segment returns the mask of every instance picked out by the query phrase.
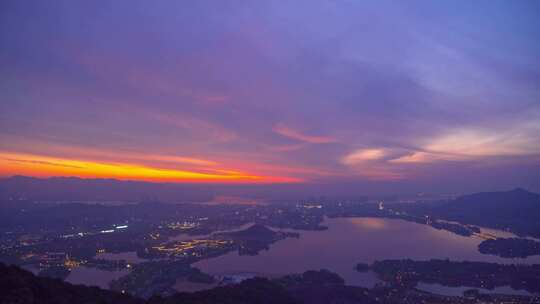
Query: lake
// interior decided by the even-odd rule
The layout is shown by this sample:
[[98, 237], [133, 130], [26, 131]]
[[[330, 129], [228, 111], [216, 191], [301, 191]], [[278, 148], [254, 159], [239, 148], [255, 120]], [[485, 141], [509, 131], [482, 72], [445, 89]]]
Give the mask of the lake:
[[[210, 274], [220, 276], [242, 273], [256, 273], [263, 276], [274, 277], [292, 273], [299, 273], [309, 270], [327, 269], [335, 272], [345, 279], [346, 284], [359, 286], [372, 287], [378, 280], [373, 272], [359, 273], [353, 269], [358, 262], [371, 263], [376, 260], [408, 258], [422, 260], [435, 258], [442, 259], [480, 261], [502, 263], [540, 263], [540, 255], [523, 259], [507, 259], [479, 253], [476, 246], [483, 240], [477, 237], [466, 237], [457, 235], [447, 231], [435, 229], [429, 226], [396, 219], [374, 218], [328, 218], [322, 223], [330, 229], [323, 231], [300, 231], [300, 237], [281, 240], [271, 245], [269, 250], [254, 256], [240, 256], [236, 251], [217, 257], [197, 262], [192, 265]], [[89, 268], [79, 267], [68, 277], [68, 281], [93, 285], [99, 281], [99, 286], [105, 286], [113, 279], [117, 278], [120, 274], [94, 270]], [[133, 252], [121, 254], [101, 254], [99, 258], [110, 259], [124, 259], [134, 263], [142, 261]], [[183, 291], [204, 289], [203, 285], [195, 285], [179, 281], [175, 287]], [[178, 240], [198, 237], [182, 235], [174, 239]], [[246, 224], [239, 229], [245, 229], [252, 224]], [[89, 279], [85, 283], [86, 271]], [[432, 285], [430, 291], [435, 291]], [[101, 278], [96, 280], [96, 276]]]
[[139, 263], [143, 262], [148, 261], [148, 260], [138, 257], [136, 252], [132, 251], [132, 252], [110, 253], [100, 253], [96, 254], [95, 258], [98, 259], [117, 261], [123, 260], [129, 263]]
[[346, 284], [371, 287], [378, 281], [373, 273], [359, 273], [353, 269], [358, 262], [371, 263], [376, 260], [408, 258], [422, 260], [437, 258], [442, 259], [479, 261], [503, 263], [540, 263], [540, 255], [523, 259], [507, 259], [479, 253], [477, 247], [482, 238], [460, 236], [447, 231], [435, 229], [429, 226], [396, 219], [372, 218], [334, 218], [325, 220], [323, 224], [330, 229], [323, 231], [301, 231], [298, 239], [294, 238], [286, 239], [271, 245], [270, 250], [261, 252], [258, 256], [241, 256], [236, 252], [198, 262], [193, 265], [205, 272], [216, 275], [223, 275], [241, 272], [252, 272], [272, 276], [303, 272], [309, 270], [327, 269], [336, 272], [345, 279]]
[[81, 267], [74, 268], [68, 276], [65, 281], [74, 284], [81, 284], [89, 286], [97, 286], [105, 289], [109, 289], [109, 284], [112, 280], [117, 279], [129, 273], [129, 270], [109, 271], [103, 270], [81, 266]]

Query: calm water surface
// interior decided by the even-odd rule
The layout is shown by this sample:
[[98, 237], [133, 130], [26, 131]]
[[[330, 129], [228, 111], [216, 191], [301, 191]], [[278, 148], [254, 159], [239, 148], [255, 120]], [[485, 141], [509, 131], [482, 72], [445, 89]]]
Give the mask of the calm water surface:
[[148, 261], [148, 260], [138, 257], [136, 252], [132, 252], [110, 253], [100, 253], [96, 254], [95, 258], [98, 259], [108, 260], [113, 261], [118, 261], [123, 260], [129, 263], [139, 263], [143, 262]]
[[[506, 259], [478, 253], [477, 246], [483, 239], [475, 237], [465, 237], [441, 230], [437, 230], [429, 226], [395, 219], [371, 218], [336, 218], [325, 220], [324, 225], [330, 228], [324, 231], [300, 231], [300, 237], [285, 239], [271, 245], [269, 251], [262, 251], [258, 256], [239, 256], [237, 252], [232, 252], [225, 255], [197, 262], [193, 266], [198, 267], [204, 272], [216, 275], [229, 275], [239, 273], [257, 273], [264, 276], [273, 277], [310, 270], [328, 269], [337, 273], [345, 279], [346, 284], [371, 287], [378, 282], [374, 272], [360, 273], [353, 269], [358, 262], [371, 263], [376, 260], [409, 258], [420, 260], [425, 260], [433, 258], [459, 260], [481, 261], [503, 263], [540, 263], [540, 255], [523, 259]], [[66, 281], [79, 284], [94, 285], [106, 288], [110, 281], [126, 274], [128, 271], [111, 272], [82, 267], [78, 267], [70, 275]], [[141, 262], [134, 252], [115, 254], [100, 254], [99, 258], [112, 259], [124, 259], [131, 262]], [[178, 282], [176, 288], [180, 290], [195, 290], [204, 289], [204, 286], [183, 286], [185, 282]], [[198, 237], [180, 235], [177, 240]], [[235, 230], [247, 229], [251, 224], [247, 224]], [[437, 286], [427, 286], [433, 293]], [[454, 290], [450, 292], [462, 292]]]
[[280, 241], [272, 245], [268, 251], [264, 251], [256, 256], [239, 256], [236, 251], [222, 256], [201, 261], [193, 264], [204, 272], [217, 275], [229, 274], [239, 272], [254, 272], [266, 274], [271, 276], [302, 272], [308, 270], [328, 269], [337, 273], [343, 277], [347, 284], [371, 287], [378, 281], [373, 273], [359, 273], [353, 269], [358, 262], [371, 263], [376, 260], [408, 258], [422, 260], [437, 258], [448, 258], [452, 260], [464, 260], [506, 263], [540, 263], [540, 255], [526, 259], [506, 259], [479, 253], [476, 246], [483, 240], [475, 237], [465, 237], [441, 230], [437, 230], [429, 226], [395, 219], [369, 218], [336, 218], [325, 220], [324, 224], [330, 228], [325, 231], [302, 231], [298, 239], [292, 238]]
[[66, 283], [67, 282], [74, 284], [81, 284], [89, 286], [97, 286], [105, 289], [109, 289], [109, 283], [113, 280], [121, 277], [128, 274], [128, 270], [113, 271], [109, 271], [92, 268], [82, 266], [80, 267], [74, 268], [66, 279]]

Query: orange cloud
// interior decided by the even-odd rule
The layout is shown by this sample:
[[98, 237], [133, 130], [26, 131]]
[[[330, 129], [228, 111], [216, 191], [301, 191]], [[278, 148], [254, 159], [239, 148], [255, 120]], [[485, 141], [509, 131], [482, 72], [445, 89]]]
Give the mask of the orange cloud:
[[[206, 166], [213, 166], [218, 165], [218, 163], [213, 161], [195, 158], [185, 157], [176, 156], [162, 155], [145, 155], [144, 158], [146, 159], [150, 159], [160, 161], [170, 162], [177, 163], [181, 163], [197, 165]], [[143, 155], [139, 155], [140, 158]]]
[[19, 146], [30, 146], [32, 147], [39, 146], [39, 155], [48, 156], [62, 155], [61, 158], [85, 160], [86, 159], [98, 159], [107, 162], [121, 162], [149, 164], [151, 166], [157, 162], [161, 162], [173, 165], [191, 165], [194, 167], [212, 167], [220, 165], [216, 161], [188, 156], [183, 156], [171, 154], [163, 154], [145, 153], [122, 149], [118, 149], [114, 151], [103, 149], [84, 147], [51, 144], [33, 140], [34, 141], [19, 140], [16, 138], [10, 138], [10, 142], [17, 143], [12, 147], [2, 147], [1, 150], [15, 152], [14, 154], [18, 153], [35, 155], [38, 149], [28, 150], [20, 150]]
[[273, 131], [278, 134], [290, 138], [300, 141], [315, 144], [323, 144], [332, 143], [336, 142], [336, 139], [330, 137], [322, 136], [316, 136], [304, 134], [296, 130], [295, 130], [283, 125], [279, 124], [273, 127]]
[[387, 157], [390, 152], [387, 150], [375, 148], [371, 148], [369, 149], [361, 149], [355, 150], [341, 158], [340, 161], [343, 165], [349, 166], [355, 176], [359, 176], [368, 180], [379, 181], [387, 181], [400, 180], [405, 178], [404, 174], [386, 163], [383, 159]]
[[24, 175], [44, 177], [55, 176], [76, 176], [86, 178], [114, 178], [124, 180], [137, 180], [167, 182], [204, 182], [227, 183], [288, 183], [302, 181], [296, 178], [257, 175], [233, 170], [222, 170], [218, 169], [211, 172], [203, 172], [152, 167], [138, 164], [103, 162], [60, 158], [28, 154], [10, 153], [0, 153], [0, 175]]
[[385, 156], [385, 152], [381, 149], [359, 149], [361, 150], [356, 150], [342, 158], [341, 163], [348, 165], [354, 165], [363, 163], [367, 161], [371, 161], [380, 159]]

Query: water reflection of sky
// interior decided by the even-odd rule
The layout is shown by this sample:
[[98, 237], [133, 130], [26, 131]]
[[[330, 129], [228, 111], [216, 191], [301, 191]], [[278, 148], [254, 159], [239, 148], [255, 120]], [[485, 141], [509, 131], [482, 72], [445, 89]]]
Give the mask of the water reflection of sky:
[[97, 286], [105, 289], [109, 289], [109, 284], [112, 280], [117, 279], [127, 274], [128, 270], [113, 271], [109, 271], [92, 268], [82, 266], [80, 267], [74, 268], [66, 279], [67, 282], [74, 284], [83, 284], [89, 286]]
[[385, 220], [380, 218], [349, 218], [348, 221], [353, 224], [365, 229], [374, 229], [372, 230], [379, 229], [385, 229], [387, 226]]
[[302, 231], [299, 239], [292, 238], [280, 241], [272, 245], [270, 251], [264, 251], [256, 256], [240, 256], [235, 252], [218, 257], [198, 262], [195, 266], [208, 273], [217, 274], [240, 272], [254, 272], [275, 275], [290, 273], [297, 273], [312, 269], [315, 270], [324, 268], [337, 272], [346, 280], [347, 284], [370, 286], [377, 281], [372, 273], [362, 274], [355, 271], [354, 266], [359, 262], [371, 263], [376, 260], [409, 258], [422, 260], [434, 258], [448, 258], [454, 260], [464, 260], [506, 263], [538, 263], [540, 259], [538, 256], [525, 259], [505, 259], [479, 253], [477, 247], [481, 239], [461, 236], [424, 225], [400, 220], [376, 218], [340, 218], [338, 219], [327, 219], [324, 224], [330, 228], [325, 231]]
[[140, 263], [148, 260], [138, 257], [136, 252], [132, 251], [132, 252], [110, 253], [109, 252], [101, 253], [96, 254], [95, 259], [100, 259], [112, 261], [118, 261], [123, 260], [129, 263]]
[[[371, 263], [376, 260], [409, 258], [420, 260], [435, 258], [448, 258], [452, 260], [463, 260], [505, 263], [540, 263], [540, 255], [523, 259], [507, 259], [479, 253], [476, 246], [483, 240], [476, 237], [463, 237], [444, 230], [438, 230], [425, 225], [394, 219], [372, 218], [338, 218], [328, 219], [322, 224], [330, 228], [324, 231], [300, 231], [300, 237], [282, 240], [270, 246], [270, 250], [261, 252], [258, 256], [239, 256], [237, 252], [198, 262], [193, 265], [210, 274], [221, 275], [242, 272], [256, 273], [273, 277], [293, 273], [299, 273], [310, 270], [328, 269], [338, 273], [345, 279], [347, 284], [371, 287], [378, 281], [374, 272], [360, 273], [353, 269], [358, 262]], [[107, 287], [109, 282], [127, 273], [127, 271], [112, 272], [83, 267], [73, 269], [67, 280], [72, 283]], [[124, 253], [101, 253], [96, 257], [112, 260], [124, 259], [130, 262], [139, 262], [143, 260], [137, 257], [134, 251]], [[231, 231], [246, 229], [254, 223], [249, 223]], [[193, 236], [183, 235], [179, 238], [192, 238]], [[490, 230], [493, 234], [498, 232]]]

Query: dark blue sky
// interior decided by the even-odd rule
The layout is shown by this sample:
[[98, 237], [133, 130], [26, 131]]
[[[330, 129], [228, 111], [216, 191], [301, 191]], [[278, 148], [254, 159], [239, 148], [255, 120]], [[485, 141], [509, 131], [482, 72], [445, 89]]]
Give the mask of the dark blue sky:
[[435, 187], [440, 191], [496, 189], [520, 186], [540, 190], [540, 4], [534, 1], [273, 1], [1, 1], [0, 14], [0, 175], [20, 174], [42, 176], [67, 175], [174, 181], [292, 182], [358, 185], [368, 188], [375, 184], [387, 189], [411, 187], [419, 191]]

